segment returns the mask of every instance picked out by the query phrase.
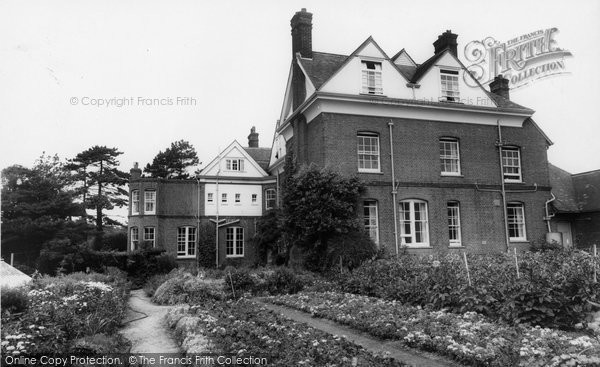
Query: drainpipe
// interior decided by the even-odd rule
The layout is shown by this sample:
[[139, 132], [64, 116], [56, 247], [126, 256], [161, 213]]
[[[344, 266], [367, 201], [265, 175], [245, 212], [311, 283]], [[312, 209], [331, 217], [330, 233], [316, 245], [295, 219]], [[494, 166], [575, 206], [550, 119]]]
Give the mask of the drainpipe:
[[546, 214], [545, 218], [544, 218], [547, 223], [548, 231], [548, 233], [552, 233], [551, 228], [550, 222], [552, 217], [554, 217], [554, 214], [550, 215], [549, 212], [549, 207], [548, 205], [556, 199], [555, 195], [551, 192], [550, 191], [552, 198], [546, 201], [545, 204], [545, 214]]
[[393, 128], [394, 124], [390, 119], [390, 122], [388, 123], [390, 135], [390, 147], [391, 165], [392, 183], [392, 187], [393, 209], [394, 231], [395, 249], [396, 255], [399, 256], [398, 231], [397, 212], [396, 200], [397, 194], [397, 189], [395, 179], [394, 161], [393, 140]]
[[221, 156], [219, 152], [218, 161], [218, 170], [216, 176], [216, 195], [215, 199], [216, 211], [216, 226], [215, 233], [216, 265], [217, 269], [219, 265], [219, 208], [221, 201], [219, 197], [219, 176], [221, 169]]
[[498, 141], [496, 145], [498, 147], [499, 165], [500, 169], [501, 187], [501, 193], [503, 204], [503, 217], [505, 233], [506, 251], [508, 252], [510, 247], [508, 226], [506, 194], [504, 178], [503, 170], [502, 153], [502, 148], [503, 144], [502, 139], [502, 135], [500, 121], [498, 118], [497, 123], [498, 137]]

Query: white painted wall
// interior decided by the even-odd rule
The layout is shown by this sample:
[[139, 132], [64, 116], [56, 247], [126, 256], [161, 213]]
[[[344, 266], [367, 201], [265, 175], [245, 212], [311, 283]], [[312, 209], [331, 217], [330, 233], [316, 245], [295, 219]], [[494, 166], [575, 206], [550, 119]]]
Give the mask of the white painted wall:
[[[218, 184], [218, 196], [216, 184], [206, 184], [205, 189], [205, 215], [210, 216], [215, 216], [219, 204], [219, 216], [258, 216], [262, 215], [263, 199], [261, 185], [227, 184]], [[228, 203], [221, 203], [221, 194], [227, 193]], [[213, 203], [208, 203], [208, 193], [213, 193], [214, 199]], [[251, 200], [252, 194], [257, 194], [257, 202], [252, 204]], [[240, 193], [240, 203], [235, 203], [235, 194]]]
[[404, 51], [398, 56], [394, 62], [395, 64], [405, 66], [415, 66], [415, 65], [411, 60], [406, 51]]
[[496, 107], [495, 103], [489, 98], [485, 92], [478, 87], [474, 88], [465, 83], [463, 77], [464, 72], [461, 68], [461, 65], [447, 52], [438, 62], [435, 66], [430, 68], [428, 72], [423, 76], [419, 82], [421, 88], [415, 89], [415, 95], [417, 100], [425, 100], [434, 102], [438, 102], [440, 97], [442, 96], [441, 91], [440, 69], [447, 67], [452, 70], [459, 68], [458, 80], [461, 103], [470, 105], [474, 105], [484, 107]]
[[[264, 177], [265, 173], [261, 172], [262, 169], [250, 158], [238, 142], [235, 142], [222, 153], [220, 157], [220, 161], [214, 162], [214, 165], [209, 165], [206, 170], [201, 173], [202, 176], [215, 176], [218, 174], [219, 176], [238, 177]], [[237, 171], [227, 170], [227, 159], [244, 159], [244, 166], [242, 171]], [[220, 172], [218, 171], [220, 166]]]

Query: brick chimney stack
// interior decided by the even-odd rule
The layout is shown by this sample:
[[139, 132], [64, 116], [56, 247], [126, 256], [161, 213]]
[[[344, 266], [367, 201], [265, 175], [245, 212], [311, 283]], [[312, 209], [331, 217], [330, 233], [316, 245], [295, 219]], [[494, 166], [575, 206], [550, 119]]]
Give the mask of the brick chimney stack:
[[130, 179], [133, 180], [138, 179], [141, 177], [142, 171], [143, 170], [139, 169], [138, 162], [134, 162], [133, 168], [130, 171]]
[[500, 75], [496, 76], [489, 86], [490, 86], [490, 91], [495, 94], [503, 97], [507, 99], [508, 100], [510, 100], [509, 95], [509, 81], [506, 77], [505, 79], [501, 73]]
[[457, 58], [457, 39], [458, 35], [451, 32], [451, 30], [447, 30], [447, 31], [440, 35], [439, 35], [437, 40], [433, 43], [434, 47], [434, 53], [437, 54], [445, 50], [445, 49], [449, 49], [452, 54]]
[[248, 137], [248, 146], [251, 148], [258, 148], [259, 146], [259, 137], [258, 139], [259, 134], [255, 132], [257, 131], [256, 130], [254, 126], [251, 129], [251, 131]]
[[302, 8], [300, 12], [296, 12], [294, 16], [292, 17], [291, 22], [292, 46], [293, 58], [295, 58], [298, 52], [305, 58], [312, 58], [312, 13], [307, 12], [306, 8]]

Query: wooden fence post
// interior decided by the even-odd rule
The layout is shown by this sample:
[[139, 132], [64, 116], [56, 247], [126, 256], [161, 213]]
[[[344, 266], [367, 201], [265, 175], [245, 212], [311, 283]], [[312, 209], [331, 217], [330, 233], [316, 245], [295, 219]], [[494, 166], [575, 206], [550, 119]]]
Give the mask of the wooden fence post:
[[518, 261], [517, 256], [516, 247], [513, 248], [514, 252], [515, 263], [516, 267], [517, 279], [520, 279], [520, 275]]
[[470, 275], [467, 259], [466, 254], [466, 252], [463, 252], [463, 255], [467, 272], [467, 277], [469, 286], [472, 286]]

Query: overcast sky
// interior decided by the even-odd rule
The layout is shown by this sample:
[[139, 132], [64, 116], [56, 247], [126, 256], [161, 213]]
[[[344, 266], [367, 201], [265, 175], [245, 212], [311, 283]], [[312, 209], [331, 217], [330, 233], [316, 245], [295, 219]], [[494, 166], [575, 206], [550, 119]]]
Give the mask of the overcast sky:
[[[510, 93], [514, 101], [537, 111], [533, 117], [555, 144], [548, 150], [551, 162], [573, 173], [600, 169], [600, 127], [598, 109], [600, 101], [600, 26], [600, 1], [507, 1], [497, 2], [465, 1], [198, 1], [4, 1], [0, 2], [0, 167], [16, 164], [31, 166], [42, 151], [67, 159], [94, 145], [117, 147], [124, 153], [121, 157], [122, 169], [128, 170], [136, 160], [143, 166], [175, 140], [186, 139], [196, 147], [201, 161], [206, 164], [234, 139], [246, 146], [249, 129], [254, 125], [260, 134], [260, 146], [270, 147], [275, 124], [280, 112], [291, 56], [290, 17], [303, 6], [313, 13], [313, 50], [349, 54], [371, 35], [390, 57], [404, 47], [418, 64], [433, 55], [432, 42], [447, 28], [458, 34], [459, 56], [465, 62], [462, 50], [468, 42], [491, 36], [502, 42], [539, 29], [555, 27], [560, 31], [556, 37], [559, 46], [574, 53], [565, 63], [570, 74], [541, 80]], [[121, 107], [82, 105], [96, 99], [116, 99], [134, 101]], [[140, 98], [171, 100], [173, 105], [140, 106]], [[196, 105], [177, 105], [177, 97], [196, 99]]]

